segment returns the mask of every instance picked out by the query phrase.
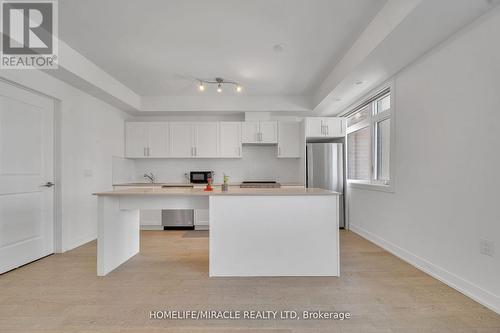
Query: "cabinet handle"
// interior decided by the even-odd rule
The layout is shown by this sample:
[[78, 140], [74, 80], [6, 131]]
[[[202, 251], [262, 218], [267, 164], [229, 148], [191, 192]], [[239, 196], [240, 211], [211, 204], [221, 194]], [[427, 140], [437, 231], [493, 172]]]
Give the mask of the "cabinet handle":
[[150, 149], [148, 146], [147, 151], [147, 155], [149, 158], [150, 154]]
[[326, 129], [326, 135], [329, 135], [329, 127], [327, 124]]
[[194, 147], [194, 155], [197, 156], [197, 147]]
[[145, 146], [143, 149], [143, 156], [145, 156], [146, 158], [147, 154], [147, 149]]
[[278, 156], [281, 156], [281, 148], [282, 147], [278, 146]]
[[262, 132], [259, 132], [259, 140], [260, 142], [264, 141], [262, 140], [263, 136], [262, 137]]

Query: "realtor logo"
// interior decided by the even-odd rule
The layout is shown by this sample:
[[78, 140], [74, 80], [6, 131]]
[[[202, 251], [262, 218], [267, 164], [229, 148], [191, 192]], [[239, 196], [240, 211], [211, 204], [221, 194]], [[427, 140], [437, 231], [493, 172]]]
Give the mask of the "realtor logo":
[[6, 0], [1, 0], [1, 15], [2, 20], [1, 27], [2, 36], [0, 53], [1, 55], [0, 68], [7, 69], [30, 69], [34, 68], [39, 69], [44, 69], [57, 68], [58, 63], [57, 60], [58, 43], [57, 34], [57, 4], [55, 0], [47, 0], [41, 1], [33, 0], [29, 2]]

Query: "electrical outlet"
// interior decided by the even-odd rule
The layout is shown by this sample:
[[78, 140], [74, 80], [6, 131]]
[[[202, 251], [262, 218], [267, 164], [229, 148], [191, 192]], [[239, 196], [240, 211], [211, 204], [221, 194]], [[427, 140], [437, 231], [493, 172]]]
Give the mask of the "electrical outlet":
[[494, 257], [495, 251], [495, 243], [494, 241], [482, 240], [484, 239], [480, 240], [480, 253], [491, 257]]

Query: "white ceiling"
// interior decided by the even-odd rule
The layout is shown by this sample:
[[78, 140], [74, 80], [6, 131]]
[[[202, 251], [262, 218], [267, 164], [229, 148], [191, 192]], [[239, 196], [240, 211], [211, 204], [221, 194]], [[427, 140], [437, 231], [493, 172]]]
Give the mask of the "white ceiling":
[[[97, 65], [141, 96], [185, 96], [197, 94], [195, 77], [208, 78], [219, 76], [238, 81], [244, 86], [244, 95], [311, 95], [386, 2], [385, 0], [254, 0], [250, 1], [226, 0], [84, 0], [65, 0], [59, 2], [59, 33], [61, 39]], [[284, 44], [284, 51], [278, 53], [272, 50], [275, 44]], [[205, 94], [216, 94], [212, 88]], [[225, 89], [224, 94], [235, 94]]]

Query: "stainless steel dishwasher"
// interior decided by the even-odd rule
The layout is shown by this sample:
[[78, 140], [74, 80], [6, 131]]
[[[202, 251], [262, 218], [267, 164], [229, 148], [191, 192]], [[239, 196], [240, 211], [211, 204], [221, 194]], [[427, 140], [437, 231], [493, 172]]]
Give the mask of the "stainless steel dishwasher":
[[164, 230], [173, 229], [194, 229], [194, 209], [168, 209], [166, 210], [162, 210], [162, 225]]

